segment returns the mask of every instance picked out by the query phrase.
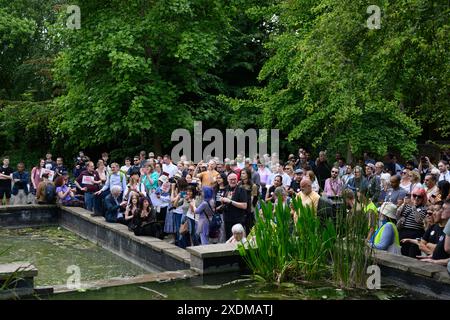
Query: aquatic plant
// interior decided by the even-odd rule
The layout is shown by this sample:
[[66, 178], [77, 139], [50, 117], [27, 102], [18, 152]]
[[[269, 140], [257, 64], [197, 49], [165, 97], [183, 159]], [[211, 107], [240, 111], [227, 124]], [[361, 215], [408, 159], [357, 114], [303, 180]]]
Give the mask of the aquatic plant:
[[[364, 240], [367, 234], [368, 219], [366, 215], [360, 212], [347, 213], [344, 207], [337, 211], [335, 222], [328, 218], [321, 218], [310, 206], [303, 206], [300, 198], [294, 198], [289, 206], [283, 205], [280, 198], [277, 204], [260, 202], [261, 209], [256, 218], [255, 226], [249, 236], [250, 241], [245, 245], [239, 245], [239, 252], [253, 274], [255, 279], [261, 281], [281, 283], [285, 281], [300, 280], [312, 281], [323, 280], [331, 280], [339, 287], [361, 287], [365, 282], [365, 272], [368, 260], [368, 254]], [[293, 217], [294, 212], [297, 218], [295, 223]]]

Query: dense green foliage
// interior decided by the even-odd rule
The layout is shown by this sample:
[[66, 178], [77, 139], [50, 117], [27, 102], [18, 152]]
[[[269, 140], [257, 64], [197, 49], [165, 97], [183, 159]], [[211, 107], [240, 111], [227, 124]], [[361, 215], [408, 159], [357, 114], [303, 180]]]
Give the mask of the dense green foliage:
[[278, 23], [279, 32], [273, 34], [266, 46], [271, 53], [258, 78], [267, 84], [249, 92], [254, 104], [262, 105], [266, 125], [275, 126], [286, 132], [290, 141], [300, 141], [305, 145], [322, 146], [332, 150], [361, 154], [364, 149], [383, 156], [388, 150], [396, 150], [406, 157], [411, 156], [416, 148], [416, 139], [421, 131], [421, 126], [431, 128], [448, 137], [448, 122], [445, 117], [449, 112], [449, 55], [445, 53], [449, 46], [448, 6], [443, 3], [422, 0], [400, 1], [376, 1], [382, 10], [381, 29], [369, 30], [366, 25], [366, 3], [348, 0], [325, 0], [321, 1], [287, 1], [280, 4]]
[[194, 120], [204, 120], [205, 128], [263, 127], [280, 129], [281, 147], [285, 152], [300, 144], [359, 156], [365, 149], [379, 156], [391, 150], [408, 158], [415, 153], [417, 141], [440, 140], [448, 137], [449, 91], [449, 6], [442, 1], [413, 0], [395, 1], [379, 0], [374, 3], [381, 8], [381, 29], [367, 29], [367, 3], [348, 0], [263, 0], [213, 0], [123, 1], [89, 0], [69, 1], [81, 7], [81, 30], [66, 29], [66, 0], [0, 0], [0, 140], [5, 141], [0, 148], [0, 154], [8, 153], [22, 158], [27, 156], [26, 150], [34, 150], [40, 155], [50, 148], [56, 153], [71, 156], [81, 147], [96, 153], [105, 150], [115, 151], [116, 158], [131, 154], [142, 148], [169, 152], [171, 130], [181, 127], [191, 128]]

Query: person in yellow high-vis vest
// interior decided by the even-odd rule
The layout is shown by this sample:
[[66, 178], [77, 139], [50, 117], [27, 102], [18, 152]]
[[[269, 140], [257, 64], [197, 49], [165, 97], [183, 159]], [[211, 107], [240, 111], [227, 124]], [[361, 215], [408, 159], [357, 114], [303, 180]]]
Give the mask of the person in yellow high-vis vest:
[[371, 246], [377, 249], [387, 251], [394, 254], [401, 254], [401, 250], [399, 238], [399, 234], [395, 223], [396, 221], [396, 213], [397, 207], [395, 204], [388, 202], [384, 202], [380, 209], [382, 224], [376, 231], [369, 242]]
[[367, 214], [368, 218], [368, 233], [367, 240], [371, 239], [373, 234], [377, 227], [378, 221], [378, 209], [376, 205], [370, 199], [370, 202], [365, 206], [364, 207], [364, 213]]

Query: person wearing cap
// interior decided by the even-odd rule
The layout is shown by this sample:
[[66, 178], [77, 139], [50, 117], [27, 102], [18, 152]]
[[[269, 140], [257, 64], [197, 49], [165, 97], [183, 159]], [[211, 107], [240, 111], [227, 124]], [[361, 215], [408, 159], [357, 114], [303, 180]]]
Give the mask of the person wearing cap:
[[395, 254], [400, 254], [401, 250], [399, 237], [399, 233], [396, 226], [396, 215], [397, 207], [395, 204], [388, 202], [384, 202], [380, 209], [380, 213], [382, 222], [382, 225], [376, 230], [369, 243], [372, 247], [377, 249], [386, 251]]
[[300, 183], [303, 177], [303, 170], [299, 168], [294, 171], [294, 178], [292, 181], [288, 190], [289, 195], [292, 197], [294, 196], [301, 191]]

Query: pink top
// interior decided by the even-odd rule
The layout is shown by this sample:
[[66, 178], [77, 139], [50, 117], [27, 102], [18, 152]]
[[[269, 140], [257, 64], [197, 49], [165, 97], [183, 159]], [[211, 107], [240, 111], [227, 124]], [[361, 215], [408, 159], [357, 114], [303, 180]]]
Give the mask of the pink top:
[[328, 196], [341, 196], [342, 190], [343, 185], [341, 180], [339, 179], [331, 180], [333, 179], [329, 178], [325, 180], [324, 193]]

